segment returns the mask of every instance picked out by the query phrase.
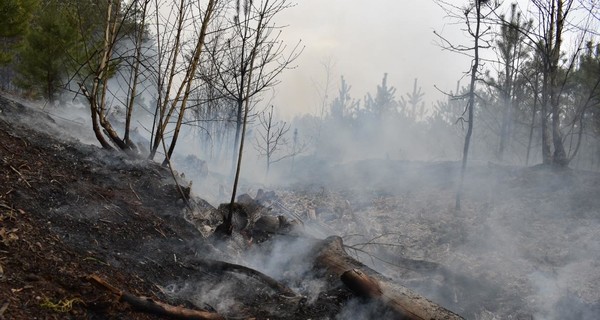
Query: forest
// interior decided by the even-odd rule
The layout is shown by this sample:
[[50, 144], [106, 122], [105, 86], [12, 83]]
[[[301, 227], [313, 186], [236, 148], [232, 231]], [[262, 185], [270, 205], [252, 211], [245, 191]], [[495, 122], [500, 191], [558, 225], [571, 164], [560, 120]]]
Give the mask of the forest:
[[[118, 238], [127, 244], [134, 227], [144, 230], [141, 235], [157, 232], [176, 258], [158, 252], [154, 258], [176, 275], [188, 274], [181, 270], [215, 270], [243, 274], [276, 291], [282, 311], [266, 306], [264, 291], [245, 300], [248, 309], [234, 303], [221, 305], [224, 296], [236, 300], [234, 287], [248, 281], [238, 279], [223, 290], [208, 279], [194, 278], [195, 283], [211, 283], [213, 290], [188, 287], [191, 278], [168, 290], [168, 272], [155, 277], [156, 269], [145, 269], [138, 274], [162, 285], [156, 297], [185, 304], [174, 312], [184, 318], [190, 304], [207, 312], [196, 317], [286, 318], [304, 309], [302, 318], [347, 319], [358, 309], [364, 320], [373, 317], [503, 319], [591, 319], [600, 306], [600, 297], [588, 287], [600, 278], [592, 260], [600, 256], [600, 246], [593, 236], [599, 229], [597, 191], [600, 167], [600, 6], [593, 0], [473, 1], [432, 0], [464, 38], [458, 39], [438, 29], [431, 32], [438, 49], [465, 59], [464, 72], [449, 89], [436, 87], [443, 98], [431, 102], [418, 75], [401, 75], [415, 80], [409, 88], [397, 88], [391, 80], [403, 70], [386, 70], [370, 92], [356, 92], [341, 70], [336, 75], [326, 62], [310, 95], [319, 99], [302, 101], [306, 108], [287, 120], [280, 115], [286, 106], [273, 103], [283, 75], [295, 72], [306, 45], [303, 41], [288, 42], [282, 34], [294, 27], [279, 18], [298, 4], [288, 0], [3, 0], [0, 4], [0, 84], [2, 128], [4, 179], [7, 186], [0, 197], [0, 222], [17, 223], [27, 210], [27, 196], [39, 177], [40, 197], [49, 197], [52, 210], [39, 221], [65, 224], [58, 233], [79, 252], [91, 251], [69, 238], [88, 211], [99, 216], [96, 206], [113, 208], [111, 213], [80, 229], [98, 236], [103, 248], [113, 246], [108, 234], [97, 231], [96, 223], [128, 225], [131, 212], [152, 225], [152, 231], [137, 221]], [[156, 307], [108, 284], [101, 277], [89, 276], [85, 280], [142, 309]], [[79, 182], [82, 190], [92, 190], [103, 199], [83, 195], [85, 210], [60, 218], [56, 213], [71, 207]], [[26, 154], [28, 145], [40, 154], [54, 153], [58, 179]], [[167, 231], [162, 213], [137, 215], [155, 206], [166, 212], [172, 210], [160, 199], [182, 211]], [[16, 224], [13, 229], [0, 225], [3, 255], [25, 227]], [[109, 279], [137, 292], [148, 292], [149, 285], [118, 277]], [[309, 271], [292, 268], [303, 257], [314, 262]], [[62, 161], [73, 161], [73, 171], [86, 178], [77, 183]], [[122, 243], [116, 246], [133, 260], [142, 259]], [[324, 281], [318, 269], [327, 269], [339, 282]], [[197, 241], [213, 260], [198, 259]], [[42, 137], [27, 128], [26, 122], [53, 137]], [[182, 297], [201, 293], [211, 298], [191, 300]], [[68, 136], [76, 137], [77, 143], [51, 141]], [[287, 237], [306, 237], [306, 248]], [[294, 247], [296, 256], [290, 257], [281, 246]], [[60, 193], [51, 184], [64, 178]], [[118, 317], [120, 307], [111, 306], [109, 314]], [[179, 231], [185, 248], [176, 246]], [[92, 293], [84, 290], [80, 299], [87, 300]], [[177, 255], [185, 257], [185, 266], [179, 265]], [[34, 106], [32, 113], [18, 103]], [[29, 210], [42, 210], [37, 201]], [[0, 258], [0, 277], [6, 265]], [[0, 304], [0, 319], [7, 309]], [[40, 123], [48, 115], [52, 124]], [[101, 268], [119, 265], [112, 261]]]
[[[247, 130], [254, 150], [267, 166], [300, 154], [324, 157], [387, 157], [410, 160], [454, 160], [462, 156], [469, 124], [474, 126], [472, 157], [479, 160], [522, 165], [541, 163], [595, 170], [600, 166], [598, 136], [599, 73], [598, 8], [592, 1], [532, 2], [527, 13], [516, 3], [509, 5], [488, 1], [459, 5], [438, 1], [451, 18], [464, 25], [467, 37], [463, 43], [452, 43], [441, 34], [436, 33], [440, 48], [473, 57], [472, 64], [453, 90], [445, 93], [447, 98], [433, 103], [426, 101], [415, 74], [414, 87], [397, 90], [383, 73], [380, 84], [374, 83], [374, 92], [354, 93], [344, 77], [335, 81], [329, 71], [319, 91], [322, 98], [316, 114], [299, 114], [291, 121], [277, 118], [277, 106], [271, 105], [271, 96], [283, 72], [292, 72], [305, 44], [283, 42], [279, 37], [286, 29], [274, 19], [285, 10], [293, 10], [293, 3], [286, 1], [255, 3], [251, 1], [218, 1], [199, 4], [191, 2], [137, 1], [72, 2], [58, 1], [13, 0], [4, 2], [3, 16], [1, 88], [58, 107], [71, 99], [91, 109], [91, 126], [102, 147], [146, 153], [151, 160], [159, 153], [171, 158], [182, 129], [194, 132], [197, 156], [210, 163], [236, 162], [240, 143]], [[163, 152], [160, 142], [164, 139], [167, 150]]]

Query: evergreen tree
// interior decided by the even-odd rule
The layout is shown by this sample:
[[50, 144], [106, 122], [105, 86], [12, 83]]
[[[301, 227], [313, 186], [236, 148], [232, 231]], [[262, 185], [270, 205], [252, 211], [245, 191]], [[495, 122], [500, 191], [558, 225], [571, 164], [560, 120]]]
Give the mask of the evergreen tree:
[[17, 85], [26, 90], [35, 96], [42, 96], [53, 104], [59, 90], [64, 84], [70, 72], [73, 68], [69, 68], [73, 61], [77, 61], [78, 50], [81, 46], [81, 39], [78, 32], [78, 22], [73, 7], [65, 5], [63, 1], [50, 0], [45, 2], [35, 16], [33, 25], [25, 40], [23, 47], [20, 51], [20, 58], [17, 67], [18, 74]]
[[5, 65], [11, 62], [14, 56], [14, 51], [24, 36], [26, 35], [32, 14], [37, 4], [37, 0], [2, 0], [0, 3], [0, 65]]
[[381, 119], [387, 116], [396, 114], [398, 105], [395, 98], [396, 88], [392, 87], [388, 87], [387, 82], [387, 78], [388, 74], [384, 73], [381, 85], [378, 84], [376, 94], [374, 98], [369, 94], [367, 96], [365, 100], [365, 106], [368, 112], [372, 114], [376, 119]]
[[400, 111], [403, 116], [411, 120], [416, 121], [424, 117], [425, 111], [425, 103], [423, 100], [425, 93], [422, 92], [422, 88], [418, 85], [418, 81], [415, 77], [412, 92], [408, 92], [405, 99], [404, 95], [400, 97], [399, 104]]
[[337, 97], [332, 101], [330, 109], [332, 120], [341, 122], [345, 116], [347, 116], [350, 110], [351, 104], [351, 98], [349, 94], [351, 87], [345, 80], [343, 76], [341, 76], [341, 82], [339, 92]]
[[498, 91], [500, 98], [500, 109], [502, 110], [500, 134], [497, 155], [498, 160], [503, 161], [504, 153], [509, 145], [514, 122], [513, 116], [516, 106], [519, 102], [518, 96], [519, 92], [518, 74], [522, 64], [528, 57], [528, 52], [526, 44], [527, 39], [524, 33], [529, 32], [531, 25], [531, 21], [525, 22], [521, 22], [521, 14], [517, 10], [516, 3], [511, 6], [510, 17], [507, 21], [505, 15], [500, 16], [502, 21], [500, 32], [500, 39], [496, 41], [496, 46], [500, 63], [502, 67], [499, 73], [497, 81], [491, 81], [493, 87]]

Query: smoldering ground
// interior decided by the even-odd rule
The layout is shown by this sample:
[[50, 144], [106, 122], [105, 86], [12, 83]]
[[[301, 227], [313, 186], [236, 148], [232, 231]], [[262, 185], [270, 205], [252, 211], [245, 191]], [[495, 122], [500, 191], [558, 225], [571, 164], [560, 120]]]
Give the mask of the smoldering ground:
[[[540, 166], [530, 168], [476, 164], [471, 166], [467, 178], [463, 210], [455, 211], [453, 207], [455, 175], [458, 171], [458, 164], [449, 162], [431, 163], [373, 160], [323, 170], [315, 175], [303, 176], [301, 181], [309, 181], [322, 187], [301, 190], [302, 197], [313, 199], [311, 205], [326, 208], [333, 202], [342, 208], [347, 200], [354, 216], [360, 216], [365, 222], [360, 231], [365, 237], [348, 241], [348, 246], [356, 246], [376, 256], [362, 260], [446, 307], [472, 319], [532, 317], [536, 319], [593, 319], [600, 301], [595, 287], [599, 278], [597, 263], [600, 257], [599, 243], [595, 236], [600, 230], [598, 215], [599, 201], [590, 194], [596, 192], [600, 176], [596, 173]], [[340, 218], [334, 229], [341, 234], [352, 235], [358, 229]], [[403, 258], [436, 263], [425, 268], [410, 270]], [[573, 301], [570, 309], [564, 301]], [[322, 190], [328, 190], [328, 195], [323, 195]], [[328, 170], [330, 175], [321, 175]]]
[[[413, 161], [386, 156], [358, 159], [360, 149], [353, 148], [354, 160], [310, 157], [306, 156], [297, 158], [291, 171], [290, 162], [283, 162], [274, 169], [269, 186], [277, 192], [283, 205], [308, 221], [307, 210], [315, 210], [317, 234], [323, 236], [338, 234], [344, 237], [351, 253], [360, 255], [362, 261], [403, 284], [470, 319], [517, 318], [552, 319], [595, 319], [600, 301], [598, 294], [600, 247], [596, 236], [600, 230], [598, 215], [599, 201], [596, 196], [600, 179], [598, 173], [541, 166], [530, 167], [502, 166], [477, 160], [469, 166], [462, 210], [457, 212], [453, 208], [459, 164], [451, 161], [427, 162]], [[274, 242], [268, 250], [250, 252], [231, 261], [251, 266], [287, 284], [311, 299], [323, 292], [323, 284], [310, 278], [310, 272], [298, 262], [307, 248], [293, 242]], [[261, 162], [253, 170], [251, 160], [244, 168], [242, 191], [254, 194], [259, 187], [265, 187]], [[197, 301], [217, 307], [232, 307], [233, 301], [221, 298], [231, 294], [240, 279], [232, 279], [232, 283], [222, 282], [221, 286], [208, 286], [217, 294], [211, 299]], [[228, 186], [227, 175], [209, 172], [209, 179], [195, 179], [194, 186], [217, 190], [216, 182]], [[184, 281], [177, 283], [180, 292], [203, 292], [205, 287]], [[353, 306], [366, 312], [370, 308], [361, 302]], [[259, 183], [253, 182], [252, 173], [261, 178]], [[339, 317], [360, 312], [341, 312]], [[186, 173], [186, 177], [194, 177], [194, 173]]]

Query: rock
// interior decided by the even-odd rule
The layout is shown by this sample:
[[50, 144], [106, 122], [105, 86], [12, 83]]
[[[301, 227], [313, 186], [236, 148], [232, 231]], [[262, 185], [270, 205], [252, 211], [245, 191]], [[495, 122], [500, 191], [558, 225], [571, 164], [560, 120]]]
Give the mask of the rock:
[[254, 226], [254, 230], [257, 231], [272, 233], [277, 233], [281, 227], [280, 223], [280, 219], [278, 217], [267, 215], [261, 217], [256, 221]]

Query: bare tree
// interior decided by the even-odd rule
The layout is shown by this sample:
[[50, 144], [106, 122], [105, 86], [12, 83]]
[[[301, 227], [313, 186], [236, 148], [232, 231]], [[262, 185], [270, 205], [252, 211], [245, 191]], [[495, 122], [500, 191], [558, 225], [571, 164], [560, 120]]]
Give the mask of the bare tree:
[[233, 17], [229, 22], [227, 31], [216, 35], [214, 41], [215, 45], [209, 47], [210, 59], [211, 63], [215, 64], [216, 75], [211, 83], [221, 94], [224, 98], [233, 101], [236, 107], [236, 128], [232, 166], [234, 174], [230, 211], [225, 219], [221, 228], [226, 234], [231, 234], [232, 230], [233, 206], [237, 191], [243, 155], [246, 128], [251, 105], [255, 103], [261, 93], [279, 83], [277, 78], [284, 70], [289, 69], [302, 50], [299, 42], [289, 50], [285, 44], [279, 39], [282, 28], [274, 24], [274, 17], [281, 12], [291, 6], [287, 0], [262, 0], [258, 1], [244, 0], [237, 0], [234, 7], [229, 10], [233, 12]]
[[[300, 154], [305, 149], [304, 145], [299, 143], [297, 136], [297, 131], [294, 132], [294, 138], [293, 145], [289, 151], [289, 142], [286, 137], [287, 133], [289, 132], [290, 126], [288, 123], [280, 121], [273, 121], [274, 111], [272, 105], [268, 112], [261, 112], [258, 117], [260, 128], [255, 143], [254, 148], [258, 151], [259, 155], [265, 157], [266, 163], [266, 177], [268, 177], [270, 171], [271, 165], [280, 161]], [[288, 150], [284, 150], [287, 146]]]
[[[332, 71], [334, 64], [331, 57], [328, 58], [321, 61], [321, 65], [325, 74], [324, 82], [320, 84], [315, 81], [313, 81], [314, 88], [318, 93], [320, 97], [319, 108], [317, 112], [318, 120], [316, 124], [317, 131], [316, 135], [316, 139], [315, 143], [318, 145], [320, 142], [321, 134], [325, 118], [327, 106], [329, 105], [330, 94], [331, 88], [331, 79]], [[342, 80], [343, 83], [343, 77]]]
[[[531, 29], [519, 29], [528, 40], [533, 48], [534, 55], [540, 62], [540, 80], [541, 84], [540, 97], [540, 110], [543, 163], [567, 166], [571, 158], [567, 153], [564, 146], [564, 138], [562, 122], [564, 121], [565, 104], [563, 100], [568, 79], [573, 71], [587, 34], [593, 33], [590, 23], [594, 18], [595, 7], [593, 2], [588, 9], [586, 1], [566, 0], [556, 0], [546, 1], [534, 0], [531, 15], [535, 17], [535, 23]], [[565, 54], [563, 46], [563, 39], [567, 34], [575, 35], [577, 45], [574, 52], [569, 53], [569, 58], [565, 58]], [[579, 9], [587, 9], [587, 15], [577, 17], [578, 21], [574, 22], [574, 12]], [[586, 10], [578, 10], [585, 13]]]
[[[108, 0], [106, 5], [105, 18], [102, 33], [102, 37], [99, 48], [95, 49], [87, 60], [86, 65], [81, 67], [79, 75], [81, 79], [79, 85], [82, 92], [89, 102], [92, 120], [93, 130], [97, 139], [104, 148], [113, 149], [113, 147], [109, 141], [113, 143], [121, 150], [129, 150], [134, 149], [133, 145], [122, 139], [114, 128], [112, 123], [108, 119], [109, 106], [108, 101], [108, 82], [117, 67], [113, 55], [117, 42], [122, 39], [121, 29], [129, 12], [137, 2], [135, 1], [125, 8], [123, 15], [120, 1], [116, 0]], [[105, 139], [104, 132], [110, 140]], [[92, 72], [86, 74], [87, 69]]]
[[[180, 0], [177, 6], [172, 8], [172, 13], [175, 17], [175, 28], [157, 29], [158, 63], [157, 78], [158, 96], [156, 101], [155, 118], [153, 129], [153, 140], [150, 153], [150, 159], [154, 157], [161, 143], [163, 144], [168, 125], [177, 110], [177, 118], [170, 144], [165, 156], [164, 165], [168, 162], [172, 155], [179, 135], [197, 71], [199, 66], [200, 58], [204, 48], [208, 27], [219, 4], [219, 0], [209, 0], [205, 8], [195, 7], [195, 1]], [[198, 18], [192, 13], [200, 13], [200, 22], [199, 31], [196, 25], [192, 25], [191, 30], [195, 37], [191, 39], [194, 46], [188, 56], [181, 52], [186, 36], [185, 29], [186, 23], [196, 22]], [[169, 22], [163, 24], [158, 9], [156, 15], [157, 25], [169, 26]], [[167, 22], [171, 18], [167, 17]]]
[[491, 11], [485, 15], [482, 11], [482, 8], [488, 5], [489, 1], [477, 0], [470, 4], [465, 8], [460, 8], [447, 2], [438, 0], [437, 3], [447, 12], [449, 16], [457, 19], [464, 20], [466, 26], [466, 30], [473, 41], [473, 46], [455, 45], [440, 35], [436, 33], [440, 38], [444, 47], [450, 50], [464, 54], [468, 54], [472, 51], [472, 57], [471, 66], [469, 71], [470, 81], [467, 95], [468, 99], [463, 116], [459, 120], [467, 123], [467, 130], [464, 141], [460, 178], [456, 198], [455, 206], [457, 210], [461, 210], [461, 198], [463, 189], [465, 173], [467, 168], [468, 156], [474, 124], [474, 115], [476, 88], [476, 84], [480, 77], [480, 70], [481, 66], [480, 53], [481, 49], [490, 47], [489, 41], [484, 38], [490, 34], [491, 27], [485, 28], [483, 24], [486, 19], [500, 6], [495, 2], [490, 5]]
[[235, 109], [235, 133], [232, 158], [232, 173], [234, 172], [243, 129], [246, 105], [251, 106], [252, 98], [256, 102], [258, 96], [266, 90], [275, 86], [279, 83], [278, 76], [285, 70], [291, 68], [292, 64], [302, 51], [299, 41], [294, 47], [290, 48], [280, 39], [281, 27], [274, 24], [273, 18], [292, 5], [286, 0], [279, 0], [243, 1], [237, 0], [234, 8], [229, 9], [233, 16], [227, 23], [228, 27], [225, 32], [215, 34], [214, 44], [208, 50], [215, 74], [210, 84], [219, 92], [223, 98], [233, 102]]
[[[113, 149], [113, 144], [122, 150], [136, 150], [130, 138], [130, 129], [134, 105], [138, 96], [139, 76], [144, 70], [154, 75], [157, 93], [154, 125], [152, 129], [152, 140], [149, 157], [153, 160], [159, 147], [164, 141], [166, 130], [173, 116], [177, 113], [177, 119], [169, 146], [163, 164], [167, 163], [173, 152], [186, 109], [198, 63], [204, 44], [207, 28], [219, 0], [209, 0], [205, 6], [201, 7], [195, 1], [181, 0], [171, 7], [175, 22], [171, 25], [171, 16], [165, 19], [160, 15], [165, 1], [137, 0], [129, 2], [123, 7], [120, 0], [108, 0], [105, 7], [105, 19], [103, 24], [102, 37], [99, 42], [90, 39], [87, 43], [99, 43], [95, 48], [90, 46], [86, 62], [77, 73], [80, 89], [87, 99], [90, 106], [93, 129], [97, 139], [104, 148]], [[126, 80], [128, 86], [125, 90], [127, 97], [123, 99], [115, 94], [116, 89], [110, 87], [110, 81], [123, 60], [129, 61], [130, 72]], [[148, 39], [147, 20], [150, 15], [149, 8], [152, 3], [155, 17], [155, 51], [157, 60], [153, 61], [143, 52], [142, 45]], [[122, 138], [115, 129], [114, 122], [109, 116], [110, 109], [119, 107], [125, 108], [125, 130]], [[130, 40], [133, 45], [133, 50], [117, 51], [118, 46], [124, 39], [130, 19], [136, 21], [136, 27]], [[198, 21], [200, 25], [187, 26], [188, 30], [186, 35], [194, 45], [189, 51], [184, 52], [184, 24]], [[88, 40], [91, 35], [84, 35]]]

